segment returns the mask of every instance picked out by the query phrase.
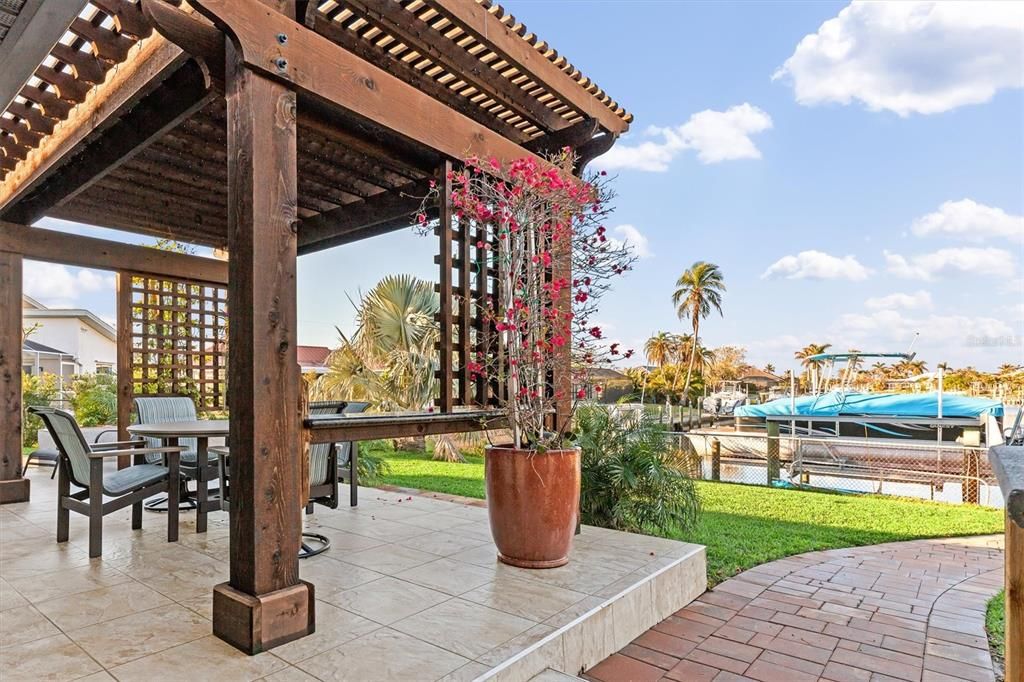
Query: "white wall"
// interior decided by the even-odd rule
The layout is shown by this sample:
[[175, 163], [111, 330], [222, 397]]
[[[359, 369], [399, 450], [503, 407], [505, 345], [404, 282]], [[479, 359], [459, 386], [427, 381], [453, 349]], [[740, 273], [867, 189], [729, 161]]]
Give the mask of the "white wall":
[[[116, 367], [116, 344], [79, 318], [26, 318], [26, 326], [39, 323], [39, 327], [29, 336], [30, 340], [73, 355], [78, 363], [77, 372], [91, 373], [96, 372], [98, 362], [107, 363]], [[65, 371], [71, 370], [66, 366]]]

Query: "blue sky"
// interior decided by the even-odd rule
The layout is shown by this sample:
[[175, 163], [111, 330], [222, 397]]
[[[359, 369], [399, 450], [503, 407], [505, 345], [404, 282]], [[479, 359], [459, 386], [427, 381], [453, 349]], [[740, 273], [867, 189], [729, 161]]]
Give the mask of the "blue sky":
[[[838, 349], [904, 351], [919, 331], [916, 349], [932, 369], [939, 361], [990, 369], [1004, 362], [1024, 363], [1024, 90], [1024, 4], [971, 5], [804, 3], [549, 2], [509, 0], [506, 7], [635, 115], [631, 131], [600, 161], [616, 177], [617, 211], [609, 226], [634, 241], [645, 256], [609, 297], [600, 318], [612, 336], [635, 348], [657, 330], [682, 331], [669, 299], [677, 275], [697, 259], [720, 265], [728, 285], [724, 317], [708, 320], [703, 333], [706, 345], [743, 345], [753, 363], [790, 367], [794, 350], [810, 342], [830, 342]], [[336, 325], [350, 331], [354, 299], [390, 271], [435, 278], [434, 240], [401, 232], [299, 259], [300, 343], [333, 345]], [[26, 290], [46, 301], [88, 307], [104, 317], [113, 318], [114, 292], [109, 276], [53, 266], [27, 268]], [[105, 236], [111, 232], [45, 220], [43, 225]]]

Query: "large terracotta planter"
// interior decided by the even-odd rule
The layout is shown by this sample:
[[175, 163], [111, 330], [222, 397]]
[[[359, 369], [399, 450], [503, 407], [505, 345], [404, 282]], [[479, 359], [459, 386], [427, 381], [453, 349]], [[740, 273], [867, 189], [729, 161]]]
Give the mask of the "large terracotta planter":
[[500, 562], [526, 568], [553, 568], [567, 563], [578, 518], [581, 476], [580, 450], [576, 449], [549, 450], [542, 453], [505, 446], [492, 446], [487, 448], [485, 460], [485, 476], [490, 526]]

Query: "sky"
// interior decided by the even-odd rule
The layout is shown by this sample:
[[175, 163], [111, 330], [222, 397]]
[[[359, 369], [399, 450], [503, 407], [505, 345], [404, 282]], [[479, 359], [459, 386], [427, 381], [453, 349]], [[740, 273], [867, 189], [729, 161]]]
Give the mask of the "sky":
[[[809, 343], [831, 343], [835, 350], [902, 352], [912, 347], [931, 370], [940, 362], [989, 370], [1003, 363], [1024, 363], [1024, 3], [681, 2], [560, 0], [509, 0], [502, 4], [635, 115], [630, 132], [591, 166], [615, 176], [616, 211], [608, 225], [611, 233], [633, 244], [640, 257], [634, 270], [616, 283], [599, 316], [607, 335], [636, 350], [655, 331], [685, 332], [670, 301], [676, 278], [696, 260], [719, 264], [727, 284], [722, 317], [713, 316], [701, 326], [705, 346], [742, 345], [752, 365], [772, 364], [780, 371], [795, 366], [793, 352]], [[299, 342], [335, 346], [338, 328], [352, 331], [354, 302], [386, 274], [406, 272], [434, 280], [436, 242], [409, 229], [299, 259]], [[26, 263], [25, 292], [49, 304], [89, 308], [110, 321], [114, 316], [113, 277], [107, 273], [39, 263]], [[46, 219], [41, 226], [144, 244], [147, 238]]]

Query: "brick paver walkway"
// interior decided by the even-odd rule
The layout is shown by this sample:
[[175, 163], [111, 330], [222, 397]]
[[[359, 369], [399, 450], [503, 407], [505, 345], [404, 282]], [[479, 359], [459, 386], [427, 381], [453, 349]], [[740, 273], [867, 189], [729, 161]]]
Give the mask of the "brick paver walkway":
[[1002, 536], [917, 541], [808, 553], [761, 565], [723, 582], [583, 675], [602, 682], [643, 682], [659, 680], [726, 682], [744, 680], [799, 682], [806, 680], [831, 680], [835, 682], [868, 682], [894, 680], [934, 682], [994, 680], [984, 627], [985, 604], [1002, 586]]

